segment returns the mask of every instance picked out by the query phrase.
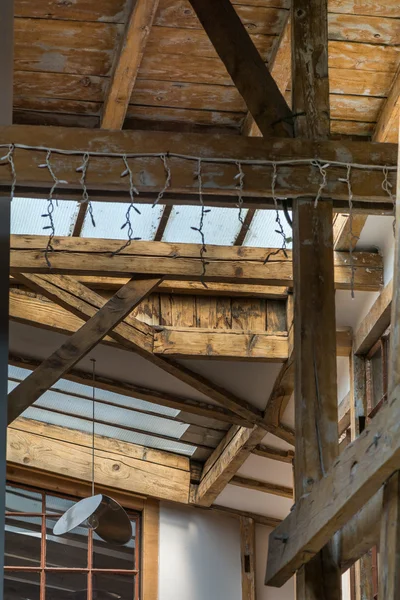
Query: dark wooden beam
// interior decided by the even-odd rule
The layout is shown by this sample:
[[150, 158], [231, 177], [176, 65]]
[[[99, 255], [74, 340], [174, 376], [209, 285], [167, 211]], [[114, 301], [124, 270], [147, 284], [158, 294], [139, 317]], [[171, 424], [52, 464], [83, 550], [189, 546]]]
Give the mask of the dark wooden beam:
[[279, 135], [293, 137], [293, 129], [290, 110], [276, 83], [247, 32], [230, 0], [190, 0], [192, 6], [233, 81], [246, 103], [248, 109], [264, 136]]
[[158, 285], [160, 278], [151, 278], [133, 279], [116, 293], [112, 298], [54, 353], [8, 395], [8, 424], [12, 423], [23, 411], [34, 403], [39, 397], [59, 380], [68, 370], [72, 368], [86, 355], [90, 352], [97, 343], [115, 327]]

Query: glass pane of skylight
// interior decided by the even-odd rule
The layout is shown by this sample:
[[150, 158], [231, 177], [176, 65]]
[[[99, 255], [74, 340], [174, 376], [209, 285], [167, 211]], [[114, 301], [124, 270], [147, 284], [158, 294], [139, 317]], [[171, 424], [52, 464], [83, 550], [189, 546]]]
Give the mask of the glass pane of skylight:
[[[18, 198], [13, 199], [11, 206], [11, 234], [38, 235], [46, 235], [49, 231], [42, 228], [49, 225], [49, 218], [41, 216], [48, 213], [47, 204], [47, 199], [37, 198]], [[57, 204], [54, 200], [54, 208], [53, 217], [55, 229], [55, 234], [61, 236], [66, 236], [71, 234], [74, 226], [79, 206], [75, 201], [60, 200]]]
[[[93, 202], [93, 213], [95, 224], [95, 228], [89, 214], [86, 215], [81, 235], [83, 237], [115, 239], [128, 239], [128, 227], [121, 228], [126, 222], [129, 203], [98, 202]], [[130, 218], [133, 231], [133, 237], [149, 241], [153, 239], [161, 219], [164, 207], [161, 205], [157, 205], [153, 208], [152, 204], [136, 204], [135, 207], [140, 211], [140, 215], [133, 208], [130, 213]]]
[[[151, 433], [147, 434], [143, 434], [121, 429], [115, 426], [96, 423], [95, 428], [95, 433], [100, 436], [117, 439], [130, 443], [191, 456], [196, 451], [196, 447], [188, 444], [179, 443], [179, 441], [167, 440], [152, 436]], [[92, 425], [91, 421], [65, 415], [56, 412], [54, 413], [32, 406], [23, 413], [24, 418], [30, 419], [81, 431], [88, 433], [92, 433]]]
[[[245, 238], [243, 245], [244, 246], [271, 248], [279, 248], [282, 246], [283, 238], [279, 231], [280, 229], [276, 221], [276, 212], [272, 210], [257, 210], [255, 214]], [[283, 211], [279, 211], [279, 215], [283, 228], [286, 238], [292, 238], [292, 230], [285, 217]], [[289, 241], [286, 248], [291, 249], [292, 245]]]
[[[234, 208], [206, 207], [210, 212], [205, 213], [203, 230], [206, 244], [229, 245], [233, 245], [242, 225], [238, 218], [239, 210]], [[201, 243], [201, 237], [198, 231], [191, 229], [193, 227], [199, 228], [201, 213], [201, 206], [181, 206], [175, 205], [172, 210], [162, 239], [167, 242], [196, 243]], [[247, 210], [242, 210], [242, 220], [246, 217]]]

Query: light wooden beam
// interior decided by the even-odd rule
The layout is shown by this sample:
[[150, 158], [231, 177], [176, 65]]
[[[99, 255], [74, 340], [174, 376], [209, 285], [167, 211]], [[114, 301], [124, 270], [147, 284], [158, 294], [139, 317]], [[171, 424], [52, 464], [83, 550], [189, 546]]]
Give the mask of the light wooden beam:
[[[138, 344], [136, 340], [131, 334], [129, 327], [124, 327], [123, 331], [118, 327], [109, 332], [110, 336], [121, 345], [136, 352], [156, 366], [216, 401], [224, 407], [245, 419], [250, 423], [263, 423], [262, 413], [248, 402], [240, 398], [197, 373], [177, 363], [157, 356], [150, 350]], [[32, 285], [36, 292], [40, 290], [43, 294], [84, 320], [92, 318], [93, 305], [103, 306], [105, 302], [103, 298], [68, 276], [56, 278], [56, 284], [52, 283], [52, 276], [43, 277], [30, 275], [25, 277], [25, 283]], [[130, 317], [130, 325], [134, 326], [135, 330], [142, 325], [137, 319]]]
[[88, 354], [97, 343], [115, 327], [158, 285], [160, 277], [147, 278], [133, 279], [120, 290], [101, 308], [69, 339], [8, 395], [8, 424], [12, 423], [23, 411], [34, 403], [40, 396], [60, 379], [70, 369], [74, 367], [82, 358]]
[[282, 450], [262, 444], [258, 444], [252, 451], [252, 453], [261, 457], [273, 460], [275, 460], [287, 463], [292, 464], [294, 457], [294, 451], [290, 450]]
[[[141, 494], [188, 504], [190, 482], [190, 470], [189, 461], [186, 457], [95, 435], [95, 478], [97, 486], [105, 486], [134, 494]], [[48, 473], [87, 482], [91, 481], [92, 462], [91, 457], [92, 438], [90, 434], [25, 419], [16, 419], [8, 429], [7, 460], [10, 465], [22, 465]]]
[[387, 99], [383, 106], [374, 132], [373, 139], [376, 142], [386, 143], [389, 142], [397, 142], [398, 138], [399, 121], [400, 113], [400, 65], [393, 79], [392, 86]]
[[230, 0], [189, 0], [211, 41], [254, 119], [264, 136], [279, 135], [287, 137], [293, 136], [293, 131], [291, 119], [291, 112], [283, 96], [241, 21]]
[[253, 519], [245, 517], [240, 517], [240, 529], [241, 551], [241, 571], [242, 593], [242, 600], [256, 600], [256, 548], [255, 527], [255, 523]]
[[[291, 79], [292, 70], [291, 65], [291, 23], [289, 14], [281, 34], [278, 39], [268, 63], [268, 68], [282, 95], [284, 96]], [[248, 113], [244, 122], [241, 134], [252, 137], [259, 137], [263, 135], [250, 113]]]
[[206, 510], [212, 510], [212, 511], [227, 515], [227, 514], [237, 518], [243, 517], [248, 519], [252, 519], [255, 523], [260, 524], [273, 529], [282, 521], [279, 519], [260, 514], [247, 511], [244, 511], [223, 506], [215, 504], [208, 508], [206, 507], [196, 507]]
[[293, 489], [289, 488], [289, 487], [245, 477], [236, 475], [230, 480], [229, 484], [248, 489], [261, 492], [279, 496], [291, 499], [293, 499]]
[[[126, 276], [132, 272], [154, 274], [161, 270], [167, 278], [190, 280], [201, 278], [203, 267], [200, 255], [201, 246], [194, 244], [172, 244], [164, 242], [132, 242], [130, 246], [113, 257], [112, 252], [120, 249], [121, 244], [120, 240], [61, 237], [54, 238], [53, 246], [58, 249], [50, 255], [51, 269], [47, 266], [44, 250], [47, 244], [47, 236], [32, 236], [12, 235], [11, 240], [11, 272], [14, 276], [20, 273], [33, 273], [102, 276]], [[259, 284], [285, 286], [293, 284], [292, 251], [287, 251], [287, 258], [281, 253], [265, 264], [268, 249], [246, 247], [242, 248], [231, 246], [222, 247], [209, 245], [207, 249], [207, 262], [205, 280], [235, 283]], [[382, 257], [375, 253], [358, 253], [356, 257], [357, 266], [355, 270], [354, 289], [366, 291], [379, 291], [382, 285], [383, 275]], [[352, 271], [348, 254], [336, 252], [334, 256], [336, 289], [351, 289]]]
[[136, 0], [132, 6], [119, 51], [115, 62], [104, 105], [101, 125], [101, 129], [122, 129], [129, 103], [145, 50], [159, 2], [159, 0]]
[[[99, 389], [146, 401], [171, 408], [181, 411], [185, 414], [190, 414], [214, 421], [217, 421], [245, 426], [247, 422], [236, 415], [218, 406], [145, 387], [136, 385], [129, 382], [110, 379], [97, 374], [96, 379], [95, 386]], [[77, 383], [89, 386], [93, 386], [92, 374], [76, 369], [72, 369], [68, 373], [64, 374], [63, 378]], [[12, 353], [9, 358], [9, 364], [26, 369], [34, 370], [40, 365], [40, 361], [31, 358], [16, 356]]]
[[390, 324], [393, 289], [393, 281], [391, 280], [384, 288], [357, 330], [354, 335], [354, 352], [357, 354], [366, 354], [384, 333]]
[[313, 486], [311, 493], [299, 501], [292, 512], [277, 529], [276, 534], [287, 540], [284, 544], [277, 538], [270, 537], [270, 547], [268, 560], [267, 579], [268, 585], [281, 585], [290, 578], [297, 569], [312, 558], [352, 516], [356, 514], [400, 466], [400, 397], [398, 389], [393, 391], [390, 400], [374, 418], [371, 423], [357, 439], [343, 451], [325, 477]]
[[368, 216], [358, 214], [350, 216], [346, 214], [339, 214], [334, 217], [333, 228], [333, 233], [334, 249], [337, 251], [344, 251], [348, 252], [350, 248], [354, 250], [362, 232]]
[[[57, 148], [74, 152], [103, 152], [148, 154], [155, 153], [156, 157], [134, 158], [131, 163], [134, 172], [134, 181], [140, 194], [136, 201], [152, 203], [165, 185], [165, 174], [158, 155], [170, 152], [171, 185], [162, 202], [170, 204], [198, 205], [198, 182], [194, 175], [197, 162], [171, 157], [175, 154], [215, 159], [231, 159], [235, 161], [256, 160], [308, 159], [313, 160], [318, 157], [327, 162], [338, 160], [374, 166], [378, 165], [392, 167], [397, 166], [397, 144], [377, 144], [366, 142], [297, 140], [282, 138], [272, 139], [238, 136], [233, 145], [231, 136], [133, 131], [107, 131], [71, 128], [16, 126], [0, 128], [0, 144], [21, 144], [28, 146]], [[92, 157], [86, 180], [91, 200], [129, 201], [127, 178], [120, 176], [124, 168], [121, 157]], [[237, 169], [234, 164], [203, 162], [203, 197], [206, 205], [237, 207], [236, 173]], [[47, 169], [37, 167], [43, 163], [43, 151], [15, 148], [14, 160], [17, 176], [17, 192], [26, 197], [45, 196], [53, 182]], [[392, 215], [393, 206], [386, 192], [382, 189], [383, 171], [365, 169], [353, 169], [352, 176], [353, 203], [356, 212], [364, 208], [367, 213], [380, 210]], [[294, 164], [278, 170], [276, 185], [280, 197], [296, 198], [306, 196], [315, 198], [321, 186], [321, 172], [313, 166]], [[273, 208], [271, 166], [262, 168], [258, 165], [244, 165], [245, 179], [244, 208]], [[81, 172], [75, 171], [82, 162], [82, 156], [60, 155], [53, 152], [52, 163], [59, 179], [68, 181], [68, 185], [60, 183], [55, 196], [64, 199], [82, 199]], [[348, 206], [348, 188], [340, 179], [346, 176], [346, 167], [332, 167], [327, 169], [327, 184], [322, 190], [322, 199], [332, 199], [336, 210], [346, 210]], [[10, 172], [6, 169], [0, 169], [0, 189], [9, 190]], [[395, 174], [390, 172], [389, 181], [395, 185]]]

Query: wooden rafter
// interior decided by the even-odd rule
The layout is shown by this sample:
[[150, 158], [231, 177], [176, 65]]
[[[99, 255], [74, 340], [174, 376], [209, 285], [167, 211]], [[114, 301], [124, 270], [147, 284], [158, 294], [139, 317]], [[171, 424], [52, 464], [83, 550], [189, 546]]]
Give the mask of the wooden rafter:
[[398, 136], [399, 119], [400, 111], [400, 65], [393, 80], [392, 86], [387, 99], [380, 113], [373, 137], [374, 142], [397, 142]]
[[258, 444], [252, 451], [253, 454], [260, 456], [264, 458], [270, 459], [292, 464], [294, 457], [294, 451], [290, 450], [281, 450], [262, 444]]
[[159, 0], [136, 0], [133, 4], [124, 35], [114, 66], [104, 105], [101, 125], [101, 129], [122, 129], [129, 103], [142, 60], [155, 15], [159, 4]]
[[236, 475], [228, 482], [232, 485], [270, 494], [288, 498], [291, 499], [293, 498], [293, 489], [289, 488], [289, 487], [245, 477]]
[[[138, 201], [152, 203], [165, 185], [165, 172], [160, 167], [159, 155], [167, 152], [214, 159], [228, 158], [234, 161], [254, 160], [307, 159], [312, 160], [318, 157], [328, 162], [342, 159], [345, 164], [352, 163], [397, 167], [397, 145], [346, 141], [328, 141], [296, 140], [285, 138], [271, 139], [237, 136], [233, 145], [231, 136], [180, 134], [166, 132], [118, 131], [99, 132], [95, 130], [26, 126], [15, 126], [0, 129], [0, 143], [8, 145], [12, 143], [28, 146], [54, 147], [56, 141], [57, 148], [80, 152], [112, 152], [145, 154], [156, 153], [154, 158], [134, 159], [135, 172], [142, 174], [134, 180], [139, 192]], [[86, 180], [91, 200], [129, 200], [126, 177], [120, 178], [124, 166], [121, 158], [97, 157], [88, 170]], [[237, 207], [236, 173], [232, 165], [217, 163], [203, 163], [203, 197], [206, 205]], [[383, 171], [365, 169], [352, 171], [353, 202], [355, 212], [364, 207], [368, 213], [377, 209], [392, 213], [393, 205], [387, 193], [382, 189]], [[14, 156], [18, 192], [29, 197], [45, 194], [52, 182], [48, 169], [37, 168], [43, 161], [43, 151], [24, 150], [16, 148]], [[321, 186], [321, 173], [313, 166], [295, 164], [278, 171], [276, 185], [280, 196], [292, 198], [307, 196], [315, 198]], [[198, 205], [198, 183], [193, 175], [196, 167], [194, 161], [184, 161], [170, 157], [172, 174], [171, 185], [163, 200], [165, 204], [180, 203]], [[246, 184], [244, 208], [273, 208], [271, 168], [245, 165]], [[81, 157], [53, 153], [52, 159], [58, 178], [68, 181], [68, 185], [60, 184], [56, 194], [63, 199], [82, 199], [81, 173], [75, 171], [81, 163]], [[327, 185], [321, 189], [322, 197], [333, 199], [335, 208], [341, 210], [348, 208], [348, 189], [339, 179], [346, 176], [346, 166], [342, 168], [327, 168]], [[6, 168], [0, 171], [0, 187], [9, 189], [10, 173]], [[395, 184], [395, 176], [391, 171], [389, 181]]]
[[33, 404], [36, 400], [84, 357], [88, 354], [97, 343], [114, 328], [157, 286], [160, 278], [147, 278], [133, 279], [120, 290], [93, 315], [90, 315], [89, 320], [55, 352], [38, 367], [8, 395], [8, 424], [12, 423], [24, 410]]
[[[282, 95], [284, 95], [290, 82], [292, 73], [291, 64], [291, 27], [290, 14], [287, 19], [281, 34], [278, 39], [268, 64], [268, 68]], [[259, 137], [262, 135], [260, 130], [250, 113], [248, 113], [244, 122], [241, 134], [252, 137]]]
[[357, 354], [366, 354], [384, 333], [389, 326], [393, 292], [393, 281], [390, 280], [378, 297], [368, 313], [359, 326], [354, 335], [354, 352]]
[[[44, 252], [47, 242], [46, 236], [11, 236], [11, 273], [51, 273], [75, 275], [110, 276], [123, 276], [132, 272], [154, 274], [161, 269], [167, 278], [189, 280], [200, 279], [203, 269], [203, 264], [200, 258], [200, 246], [195, 244], [171, 244], [163, 242], [135, 242], [115, 256], [111, 253], [120, 249], [120, 240], [108, 240], [65, 237], [55, 238], [56, 251], [51, 254], [51, 272], [45, 260]], [[283, 286], [292, 285], [292, 252], [287, 250], [287, 258], [281, 253], [265, 264], [269, 249], [208, 246], [205, 280]], [[359, 253], [357, 269], [354, 274], [354, 289], [374, 291], [380, 290], [383, 276], [382, 257], [375, 253]], [[352, 269], [347, 253], [334, 253], [336, 289], [350, 289], [352, 282]]]
[[337, 251], [349, 251], [350, 248], [354, 250], [362, 232], [368, 216], [357, 214], [352, 216], [352, 218], [346, 214], [339, 214], [334, 217], [333, 228], [334, 249]]
[[[131, 328], [125, 327], [124, 323], [110, 332], [110, 336], [123, 346], [136, 352], [164, 371], [170, 374], [216, 401], [223, 406], [237, 414], [251, 423], [262, 423], [262, 413], [250, 404], [202, 376], [179, 364], [154, 355], [152, 351], [137, 343], [136, 332], [143, 324], [133, 317], [129, 317], [129, 324]], [[35, 291], [41, 290], [43, 294], [49, 297], [84, 320], [91, 319], [93, 311], [93, 304], [103, 306], [105, 302], [103, 298], [76, 281], [68, 277], [58, 278], [56, 285], [51, 282], [51, 278], [42, 279], [38, 276], [29, 276], [24, 280], [27, 284], [32, 286]]]
[[245, 101], [249, 111], [262, 132], [264, 136], [279, 135], [292, 136], [291, 112], [283, 96], [241, 21], [230, 0], [220, 0], [216, 3], [212, 0], [190, 0], [192, 6], [233, 81]]

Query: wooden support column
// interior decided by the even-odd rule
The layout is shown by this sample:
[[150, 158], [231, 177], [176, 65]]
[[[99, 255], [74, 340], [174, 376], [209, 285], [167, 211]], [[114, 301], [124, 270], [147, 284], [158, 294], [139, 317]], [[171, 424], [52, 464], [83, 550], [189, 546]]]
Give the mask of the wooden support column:
[[400, 600], [400, 474], [397, 470], [385, 484], [383, 500], [383, 510], [381, 520], [380, 549], [379, 595], [384, 600]]
[[[355, 440], [362, 432], [365, 428], [366, 424], [367, 411], [366, 388], [366, 366], [364, 357], [353, 354], [350, 357], [350, 421], [351, 441]], [[373, 565], [372, 554], [372, 549], [369, 549], [367, 553], [352, 567], [353, 572], [354, 590], [355, 593], [354, 600], [373, 600], [373, 574], [372, 569]]]
[[[323, 478], [338, 454], [338, 424], [334, 293], [333, 260], [332, 208], [331, 202], [324, 202], [315, 207], [313, 199], [301, 199], [295, 203], [293, 232], [294, 246], [293, 257], [294, 279], [295, 404], [296, 441], [295, 456], [295, 487], [297, 500], [311, 491], [313, 484]], [[341, 592], [340, 573], [335, 539], [297, 573], [297, 600], [339, 600]]]
[[242, 600], [256, 600], [256, 595], [255, 560], [255, 523], [252, 518], [244, 517], [240, 517], [241, 556], [242, 597]]

